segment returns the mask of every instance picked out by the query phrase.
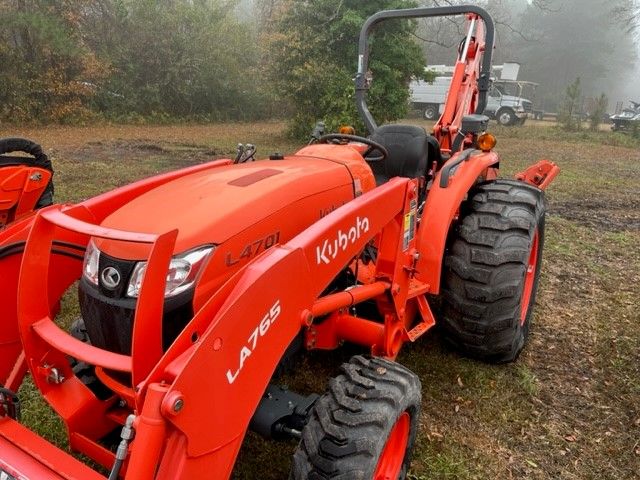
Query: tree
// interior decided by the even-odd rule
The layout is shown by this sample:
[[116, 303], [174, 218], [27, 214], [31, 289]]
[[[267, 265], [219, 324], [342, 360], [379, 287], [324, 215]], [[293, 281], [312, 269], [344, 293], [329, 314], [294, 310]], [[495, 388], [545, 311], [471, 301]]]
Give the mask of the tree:
[[255, 39], [250, 28], [240, 23], [234, 14], [235, 1], [221, 0], [113, 0], [109, 2], [102, 0], [107, 6], [98, 11], [91, 21], [95, 28], [110, 33], [104, 37], [92, 36], [91, 43], [96, 52], [112, 66], [113, 74], [100, 88], [99, 109], [126, 116], [133, 113], [147, 117], [198, 118], [218, 120], [255, 118], [259, 113], [263, 97], [255, 70], [259, 60]]
[[640, 1], [636, 0], [614, 0], [617, 5], [614, 9], [617, 18], [626, 28], [628, 32], [636, 34], [640, 33]]
[[[355, 108], [353, 79], [357, 64], [357, 48], [359, 32], [367, 17], [380, 10], [392, 8], [406, 8], [414, 5], [404, 0], [376, 0], [365, 2], [357, 0], [290, 0], [283, 5], [277, 31], [270, 40], [271, 60], [271, 75], [278, 92], [288, 102], [293, 113], [290, 125], [292, 134], [300, 138], [309, 134], [314, 123], [323, 119], [330, 130], [334, 130], [341, 124], [357, 125], [360, 132], [362, 127]], [[402, 21], [385, 22], [376, 28], [371, 43], [371, 59], [370, 66], [373, 76], [373, 83], [368, 95], [369, 104], [373, 115], [380, 123], [401, 118], [407, 111], [409, 94], [408, 85], [411, 78], [424, 76], [424, 56], [411, 34], [415, 30], [416, 22]]]
[[564, 102], [560, 111], [558, 119], [563, 128], [568, 131], [573, 131], [580, 130], [581, 126], [580, 109], [580, 101], [582, 92], [581, 87], [581, 82], [580, 77], [577, 77], [574, 82], [568, 85], [566, 89]]
[[269, 98], [256, 70], [260, 60], [256, 35], [248, 23], [242, 23], [236, 14], [236, 0], [0, 0], [0, 86], [0, 118], [12, 121], [68, 122], [81, 120], [97, 113], [123, 120], [142, 116], [148, 118], [192, 118], [217, 120], [254, 118], [262, 115]]
[[515, 50], [516, 58], [522, 65], [520, 78], [540, 83], [537, 98], [547, 111], [557, 111], [562, 105], [565, 85], [580, 76], [582, 92], [588, 96], [595, 96], [604, 90], [612, 96], [626, 73], [632, 70], [637, 53], [631, 36], [616, 26], [612, 13], [617, 2], [602, 2], [598, 0], [553, 0], [545, 12], [530, 6], [522, 19], [522, 32], [530, 41], [516, 38]]
[[52, 121], [57, 122], [74, 121], [91, 115], [86, 103], [94, 94], [94, 85], [108, 74], [108, 68], [87, 48], [82, 36], [80, 19], [77, 13], [90, 2], [79, 0], [67, 0], [60, 2], [41, 0], [14, 0], [0, 2], [0, 22], [3, 26], [0, 32], [0, 117], [12, 121]]
[[597, 131], [607, 111], [609, 101], [606, 95], [603, 93], [598, 97], [594, 98], [591, 103], [589, 114], [590, 129], [593, 131]]

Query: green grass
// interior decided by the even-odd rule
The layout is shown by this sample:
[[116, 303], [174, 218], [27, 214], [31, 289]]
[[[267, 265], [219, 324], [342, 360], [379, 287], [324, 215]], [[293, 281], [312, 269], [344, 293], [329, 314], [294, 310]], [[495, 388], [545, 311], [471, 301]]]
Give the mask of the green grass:
[[[497, 137], [504, 175], [511, 175], [543, 157], [557, 162], [563, 171], [548, 191], [548, 214], [542, 276], [530, 342], [516, 364], [495, 366], [464, 359], [444, 345], [437, 329], [403, 350], [399, 360], [420, 375], [423, 386], [423, 406], [420, 429], [410, 478], [414, 480], [463, 479], [638, 479], [640, 456], [633, 451], [640, 435], [640, 319], [638, 312], [640, 286], [640, 142], [625, 135], [604, 132], [567, 134], [557, 129], [542, 127], [492, 128]], [[2, 136], [21, 134], [38, 140], [51, 152], [56, 168], [56, 191], [60, 201], [76, 201], [145, 176], [223, 156], [232, 156], [237, 142], [257, 143], [260, 157], [274, 151], [293, 152], [298, 146], [284, 136], [281, 123], [159, 126], [106, 126], [94, 128], [50, 128], [0, 132]], [[286, 478], [295, 442], [270, 443], [250, 433], [241, 452], [233, 478], [274, 480]], [[286, 377], [287, 384], [305, 393], [323, 390], [329, 377], [348, 356], [350, 351], [316, 352], [300, 361], [296, 374]], [[64, 431], [50, 410], [27, 381], [20, 392], [25, 404], [25, 423], [56, 444], [65, 445]], [[68, 325], [78, 314], [72, 293], [64, 300], [62, 324]]]

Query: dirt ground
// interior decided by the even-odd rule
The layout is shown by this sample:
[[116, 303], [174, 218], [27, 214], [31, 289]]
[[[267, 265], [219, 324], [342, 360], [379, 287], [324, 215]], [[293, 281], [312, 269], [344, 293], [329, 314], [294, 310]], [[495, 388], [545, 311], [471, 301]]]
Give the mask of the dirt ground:
[[[542, 157], [558, 162], [563, 171], [547, 192], [548, 210], [542, 277], [530, 342], [516, 364], [492, 366], [465, 359], [444, 347], [437, 330], [405, 349], [398, 359], [421, 376], [423, 387], [423, 409], [420, 432], [410, 476], [412, 480], [443, 479], [640, 479], [640, 194], [640, 143], [610, 132], [566, 134], [544, 126], [495, 129], [505, 177]], [[57, 201], [76, 201], [151, 174], [233, 154], [237, 142], [257, 144], [259, 155], [293, 151], [297, 145], [284, 137], [282, 123], [179, 126], [114, 126], [75, 128], [0, 129], [0, 136], [25, 136], [41, 143], [51, 155], [55, 168]], [[285, 479], [295, 442], [269, 443], [249, 433], [233, 476], [239, 479]], [[286, 382], [303, 391], [321, 391], [347, 352], [330, 353], [315, 353], [300, 360], [300, 369]], [[28, 385], [23, 391], [26, 423], [56, 443], [64, 443], [61, 427]]]

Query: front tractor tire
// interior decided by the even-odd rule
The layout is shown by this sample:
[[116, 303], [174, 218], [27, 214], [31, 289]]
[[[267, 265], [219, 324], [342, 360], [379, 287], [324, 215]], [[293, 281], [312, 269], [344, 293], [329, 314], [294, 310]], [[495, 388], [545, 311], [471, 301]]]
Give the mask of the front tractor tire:
[[290, 480], [362, 479], [369, 480], [405, 479], [409, 465], [419, 421], [421, 401], [421, 385], [417, 376], [397, 363], [379, 358], [368, 358], [356, 356], [342, 366], [342, 373], [330, 381], [329, 389], [314, 405], [308, 422], [302, 432], [302, 438], [294, 455]]
[[446, 340], [465, 355], [493, 363], [513, 362], [522, 350], [528, 338], [539, 278], [544, 238], [545, 205], [543, 191], [523, 182], [508, 180], [497, 180], [479, 185], [470, 192], [469, 199], [462, 208], [459, 224], [451, 232], [443, 270], [441, 323]]

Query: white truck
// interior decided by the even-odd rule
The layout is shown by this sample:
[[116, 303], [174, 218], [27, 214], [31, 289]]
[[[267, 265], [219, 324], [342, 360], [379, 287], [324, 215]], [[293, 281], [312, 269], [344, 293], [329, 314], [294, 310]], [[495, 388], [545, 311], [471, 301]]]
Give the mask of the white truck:
[[[494, 66], [494, 72], [501, 72], [500, 79], [494, 79], [487, 100], [487, 105], [483, 113], [494, 119], [501, 125], [514, 125], [523, 124], [528, 116], [532, 113], [533, 102], [521, 96], [524, 86], [537, 86], [531, 82], [521, 82], [516, 79], [519, 69], [519, 63], [507, 63], [503, 65]], [[436, 120], [443, 110], [446, 97], [448, 93], [453, 67], [439, 65], [426, 68], [437, 75], [432, 83], [421, 81], [411, 81], [410, 86], [411, 95], [410, 100], [413, 107], [420, 110], [426, 120]]]

